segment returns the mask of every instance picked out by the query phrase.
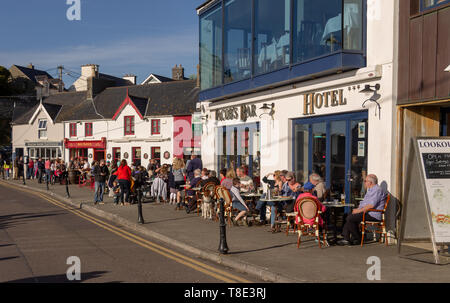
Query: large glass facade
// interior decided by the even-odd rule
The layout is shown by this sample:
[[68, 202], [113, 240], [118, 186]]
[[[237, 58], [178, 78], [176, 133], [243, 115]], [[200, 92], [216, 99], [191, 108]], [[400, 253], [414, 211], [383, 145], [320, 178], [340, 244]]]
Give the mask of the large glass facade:
[[255, 3], [255, 64], [255, 74], [259, 74], [269, 72], [283, 67], [289, 65], [290, 61], [289, 50], [290, 52], [290, 0], [281, 0], [277, 1], [269, 0], [256, 0]]
[[225, 30], [224, 45], [224, 82], [228, 83], [251, 77], [251, 60], [252, 38], [252, 0], [229, 0], [225, 2], [225, 13], [224, 26]]
[[[299, 65], [345, 51], [355, 56], [360, 55], [348, 67], [365, 66], [364, 60], [360, 59], [364, 52], [364, 13], [366, 0], [223, 0], [220, 4], [200, 14], [200, 77], [202, 90], [217, 87], [234, 82], [253, 78], [288, 67], [294, 68]], [[318, 65], [312, 69], [315, 73], [335, 68], [317, 61]], [[287, 75], [285, 72], [282, 77], [295, 77], [296, 73]], [[274, 77], [275, 82], [283, 79]], [[251, 85], [262, 85], [258, 82]]]
[[200, 56], [201, 88], [205, 89], [216, 86], [222, 83], [222, 13], [221, 6], [220, 6], [209, 12], [200, 18]]

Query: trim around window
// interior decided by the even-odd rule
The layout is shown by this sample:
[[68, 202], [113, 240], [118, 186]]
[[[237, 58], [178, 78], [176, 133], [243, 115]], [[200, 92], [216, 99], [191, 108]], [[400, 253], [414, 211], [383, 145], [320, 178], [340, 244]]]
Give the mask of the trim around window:
[[161, 133], [161, 120], [159, 119], [152, 119], [151, 122], [151, 135], [160, 135]]
[[134, 120], [134, 116], [125, 116], [124, 119], [124, 134], [125, 136], [129, 135], [133, 135], [135, 134], [135, 130], [134, 125], [135, 127]]
[[70, 137], [76, 137], [77, 135], [77, 123], [70, 123], [69, 126], [69, 132]]
[[93, 136], [93, 123], [85, 123], [85, 137], [89, 137]]

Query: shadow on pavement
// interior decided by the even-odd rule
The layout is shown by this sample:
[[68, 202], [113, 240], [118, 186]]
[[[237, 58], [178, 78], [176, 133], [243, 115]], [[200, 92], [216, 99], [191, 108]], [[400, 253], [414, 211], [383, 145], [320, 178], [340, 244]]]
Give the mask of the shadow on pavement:
[[0, 258], [0, 261], [3, 261], [13, 259], [20, 258], [17, 256], [12, 256], [14, 257], [10, 257]]
[[15, 226], [15, 225], [12, 224], [22, 224], [20, 223], [29, 219], [41, 218], [45, 217], [54, 216], [60, 215], [65, 213], [62, 211], [54, 211], [56, 212], [40, 213], [20, 213], [8, 215], [0, 216], [0, 229], [4, 229]]
[[[7, 283], [78, 283], [85, 282], [88, 280], [98, 278], [108, 272], [104, 271], [93, 271], [95, 272], [82, 273], [81, 276], [81, 281], [69, 281], [67, 278], [66, 274], [60, 275], [43, 276], [33, 277], [15, 280], [4, 282]], [[120, 281], [110, 281], [112, 282], [107, 282], [110, 283], [120, 283]]]

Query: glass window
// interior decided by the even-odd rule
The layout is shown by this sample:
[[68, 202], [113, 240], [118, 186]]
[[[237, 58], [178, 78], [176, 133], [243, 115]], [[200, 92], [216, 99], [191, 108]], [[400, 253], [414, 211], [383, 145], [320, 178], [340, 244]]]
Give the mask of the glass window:
[[423, 10], [436, 6], [446, 3], [449, 3], [450, 1], [450, 0], [421, 0], [421, 4], [422, 10]]
[[116, 163], [121, 160], [121, 153], [120, 148], [112, 148], [113, 159]]
[[362, 0], [344, 0], [344, 18], [343, 23], [344, 29], [343, 34], [344, 48], [348, 50], [362, 50], [362, 13]]
[[70, 123], [69, 126], [70, 133], [70, 137], [74, 137], [77, 136], [77, 124], [75, 123]]
[[252, 17], [252, 0], [229, 0], [225, 2], [225, 14], [224, 25], [225, 29], [224, 58], [224, 82], [229, 83], [251, 77], [252, 23], [251, 25]]
[[289, 65], [290, 59], [289, 53], [290, 47], [290, 0], [281, 0], [277, 1], [269, 0], [255, 0], [255, 39], [256, 43], [255, 48], [255, 73], [259, 74], [272, 71], [283, 67]]
[[85, 123], [85, 137], [92, 136], [93, 136], [93, 123]]
[[124, 134], [127, 135], [134, 135], [134, 116], [125, 116], [124, 119]]
[[295, 166], [296, 180], [304, 183], [308, 180], [309, 150], [309, 124], [297, 124], [295, 127], [295, 155], [294, 153], [295, 161]]
[[140, 166], [141, 164], [141, 148], [139, 147], [136, 147], [132, 148], [132, 160], [135, 166]]
[[160, 134], [160, 119], [152, 119], [151, 122], [151, 134], [153, 135]]
[[342, 0], [294, 0], [294, 13], [293, 48], [293, 63], [297, 63], [317, 57], [332, 53], [342, 49]]
[[161, 153], [161, 148], [159, 147], [151, 147], [151, 158], [160, 161], [161, 155], [160, 157]]
[[222, 14], [221, 5], [212, 11], [200, 17], [200, 43], [201, 89], [207, 89], [222, 84]]

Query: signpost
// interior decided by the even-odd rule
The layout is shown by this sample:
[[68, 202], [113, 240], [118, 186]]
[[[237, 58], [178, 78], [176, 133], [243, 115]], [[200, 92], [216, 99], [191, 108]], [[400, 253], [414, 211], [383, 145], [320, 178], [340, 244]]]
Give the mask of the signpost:
[[434, 261], [435, 264], [440, 264], [442, 257], [439, 253], [438, 246], [444, 247], [450, 243], [450, 137], [419, 137], [414, 139], [411, 152], [414, 156], [408, 165], [408, 169], [405, 187], [405, 195], [399, 243], [399, 254], [401, 251], [402, 244], [408, 241], [415, 242], [431, 241], [433, 249]]

